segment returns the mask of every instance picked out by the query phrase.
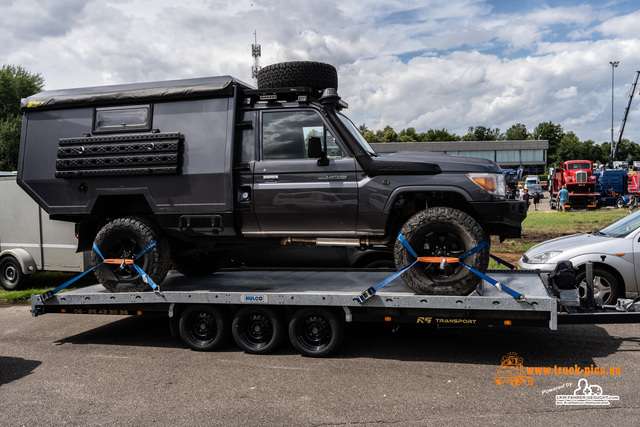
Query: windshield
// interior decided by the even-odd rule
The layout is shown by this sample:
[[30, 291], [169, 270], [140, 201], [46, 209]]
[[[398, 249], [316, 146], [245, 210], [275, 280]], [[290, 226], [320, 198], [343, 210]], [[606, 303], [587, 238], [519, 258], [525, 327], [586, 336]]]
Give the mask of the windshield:
[[338, 116], [342, 122], [366, 152], [373, 156], [377, 156], [377, 153], [375, 151], [361, 134], [353, 123], [345, 116], [339, 113]]
[[586, 162], [580, 162], [578, 163], [569, 163], [566, 167], [570, 170], [580, 170], [587, 169], [587, 170], [591, 169], [591, 167], [590, 163]]
[[602, 229], [601, 232], [606, 235], [612, 237], [616, 237], [621, 238], [625, 237], [635, 230], [640, 227], [640, 210], [635, 212], [624, 217], [610, 225]]

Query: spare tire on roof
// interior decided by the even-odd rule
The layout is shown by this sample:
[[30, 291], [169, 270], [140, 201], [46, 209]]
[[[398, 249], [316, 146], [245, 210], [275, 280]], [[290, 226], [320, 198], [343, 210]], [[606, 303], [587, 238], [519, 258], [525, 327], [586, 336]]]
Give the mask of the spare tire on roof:
[[284, 62], [270, 65], [263, 68], [258, 72], [257, 83], [259, 89], [271, 88], [294, 87], [308, 86], [315, 90], [323, 90], [327, 88], [333, 88], [338, 89], [338, 78], [336, 68], [329, 64], [319, 62], [307, 61], [296, 61], [292, 62]]

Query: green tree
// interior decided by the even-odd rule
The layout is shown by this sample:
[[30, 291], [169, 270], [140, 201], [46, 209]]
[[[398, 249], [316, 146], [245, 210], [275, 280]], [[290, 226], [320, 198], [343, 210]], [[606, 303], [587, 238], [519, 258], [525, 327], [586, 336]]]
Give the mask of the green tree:
[[553, 164], [558, 161], [556, 151], [564, 133], [561, 125], [556, 125], [551, 122], [545, 122], [538, 124], [532, 132], [533, 139], [540, 140], [548, 140], [549, 144], [548, 153], [548, 163]]
[[456, 141], [458, 141], [462, 138], [454, 134], [451, 134], [444, 129], [438, 130], [430, 129], [426, 132], [420, 134], [419, 141], [428, 142]]
[[505, 140], [526, 140], [528, 137], [528, 133], [525, 125], [520, 123], [513, 125], [506, 131], [505, 136]]
[[398, 135], [391, 126], [387, 125], [383, 130], [379, 130], [376, 132], [376, 136], [380, 143], [381, 142], [397, 142], [398, 140]]
[[468, 132], [462, 139], [465, 141], [494, 141], [500, 139], [500, 130], [497, 128], [493, 129], [482, 126], [471, 127], [468, 128]]
[[20, 102], [21, 99], [42, 91], [44, 84], [44, 78], [39, 74], [33, 74], [29, 72], [21, 66], [3, 65], [0, 71], [0, 170], [15, 170], [17, 166], [20, 136], [21, 123]]

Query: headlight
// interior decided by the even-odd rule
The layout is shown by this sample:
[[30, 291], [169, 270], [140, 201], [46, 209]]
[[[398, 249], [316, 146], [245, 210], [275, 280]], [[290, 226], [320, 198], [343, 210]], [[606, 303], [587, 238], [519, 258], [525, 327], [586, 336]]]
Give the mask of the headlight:
[[527, 263], [536, 264], [544, 264], [548, 262], [548, 260], [562, 253], [562, 251], [545, 251], [547, 252], [542, 252], [538, 254], [531, 257], [525, 256], [523, 260]]
[[505, 197], [506, 193], [506, 184], [505, 179], [503, 174], [477, 173], [470, 173], [466, 176], [489, 193], [494, 195], [499, 196]]

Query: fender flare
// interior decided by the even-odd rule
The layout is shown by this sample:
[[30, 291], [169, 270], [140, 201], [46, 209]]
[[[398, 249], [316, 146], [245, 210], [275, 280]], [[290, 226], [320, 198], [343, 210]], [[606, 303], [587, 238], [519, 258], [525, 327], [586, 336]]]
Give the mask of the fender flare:
[[0, 259], [10, 256], [17, 260], [23, 273], [27, 275], [35, 273], [38, 271], [37, 266], [34, 260], [30, 254], [25, 250], [21, 248], [16, 248], [3, 251], [0, 254]]

